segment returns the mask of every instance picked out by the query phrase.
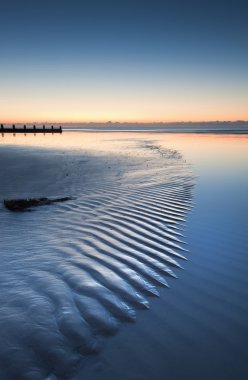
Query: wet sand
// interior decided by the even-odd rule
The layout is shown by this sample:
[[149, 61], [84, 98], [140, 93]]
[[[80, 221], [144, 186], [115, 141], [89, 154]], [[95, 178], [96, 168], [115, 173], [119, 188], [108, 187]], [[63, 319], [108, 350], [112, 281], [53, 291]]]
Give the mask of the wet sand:
[[1, 253], [3, 269], [0, 277], [2, 314], [0, 320], [3, 339], [0, 347], [1, 379], [13, 379], [18, 375], [20, 379], [68, 378], [73, 379], [149, 379], [162, 380], [167, 376], [171, 379], [235, 379], [245, 372], [246, 361], [247, 269], [246, 199], [247, 179], [247, 136], [220, 136], [174, 135], [147, 133], [79, 133], [69, 132], [53, 139], [35, 136], [8, 137], [1, 141], [0, 152], [1, 162], [8, 162], [1, 169], [0, 198], [35, 196], [74, 196], [76, 199], [65, 204], [44, 207], [29, 213], [13, 214], [1, 207], [0, 220], [2, 235]]

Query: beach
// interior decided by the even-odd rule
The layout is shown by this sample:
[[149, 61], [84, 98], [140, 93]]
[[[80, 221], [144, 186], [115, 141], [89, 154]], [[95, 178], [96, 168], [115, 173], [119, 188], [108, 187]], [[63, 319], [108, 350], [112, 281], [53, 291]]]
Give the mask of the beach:
[[[246, 253], [248, 246], [247, 222], [248, 158], [248, 137], [244, 134], [222, 133], [218, 135], [189, 133], [123, 132], [67, 131], [58, 136], [5, 135], [0, 139], [1, 177], [0, 198], [1, 258], [0, 293], [1, 311], [0, 379], [50, 379], [95, 380], [116, 379], [131, 380], [232, 379], [243, 378], [247, 367], [247, 311], [248, 259]], [[66, 203], [38, 207], [30, 212], [12, 213], [4, 208], [3, 199], [68, 196], [73, 198]]]

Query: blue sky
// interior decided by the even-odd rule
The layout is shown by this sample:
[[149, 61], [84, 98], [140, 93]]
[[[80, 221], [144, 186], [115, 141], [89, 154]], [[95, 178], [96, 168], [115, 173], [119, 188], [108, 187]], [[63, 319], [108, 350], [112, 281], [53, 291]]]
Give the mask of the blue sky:
[[248, 4], [244, 1], [155, 1], [41, 1], [14, 1], [0, 4], [0, 118], [4, 121], [50, 120], [55, 121], [103, 121], [107, 120], [134, 121], [225, 120], [248, 119]]

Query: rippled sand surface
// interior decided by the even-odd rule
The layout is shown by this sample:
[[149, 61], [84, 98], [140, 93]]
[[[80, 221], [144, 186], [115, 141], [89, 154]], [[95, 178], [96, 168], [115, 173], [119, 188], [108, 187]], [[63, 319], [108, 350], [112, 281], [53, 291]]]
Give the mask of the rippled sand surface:
[[230, 379], [244, 371], [245, 349], [244, 334], [247, 330], [245, 298], [247, 294], [247, 207], [247, 138], [243, 136], [222, 136], [172, 135], [149, 133], [80, 133], [68, 132], [58, 136], [3, 136], [0, 148], [1, 162], [7, 162], [0, 169], [1, 180], [0, 199], [33, 196], [52, 196], [69, 195], [75, 198], [67, 203], [41, 207], [31, 212], [15, 214], [0, 207], [1, 249], [0, 299], [1, 305], [0, 379], [148, 379], [163, 380], [167, 374], [170, 379]]

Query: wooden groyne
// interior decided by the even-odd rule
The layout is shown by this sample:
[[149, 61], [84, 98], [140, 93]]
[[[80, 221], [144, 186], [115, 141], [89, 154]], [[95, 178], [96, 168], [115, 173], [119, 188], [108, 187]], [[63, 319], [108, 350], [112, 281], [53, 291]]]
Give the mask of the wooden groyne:
[[32, 126], [34, 127], [28, 127], [25, 125], [22, 127], [16, 127], [13, 123], [12, 127], [4, 127], [3, 123], [2, 125], [1, 123], [0, 131], [2, 134], [7, 133], [13, 133], [11, 134], [20, 133], [24, 133], [22, 134], [31, 133], [62, 133], [62, 128], [61, 126], [57, 127], [52, 126], [46, 127], [44, 124], [43, 127], [38, 127], [35, 125]]

